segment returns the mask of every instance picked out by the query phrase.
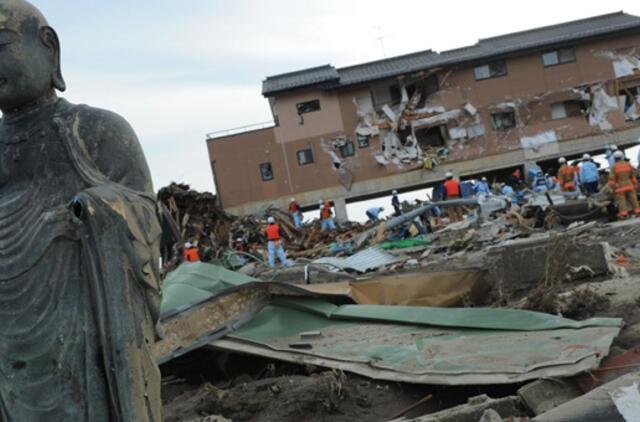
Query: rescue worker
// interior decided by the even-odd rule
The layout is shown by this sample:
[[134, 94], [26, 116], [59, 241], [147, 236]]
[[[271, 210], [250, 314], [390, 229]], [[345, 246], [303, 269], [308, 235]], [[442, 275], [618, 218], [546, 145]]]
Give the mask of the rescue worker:
[[[446, 179], [443, 185], [444, 189], [445, 200], [451, 200], [460, 199], [460, 183], [452, 177], [454, 176], [450, 171], [445, 174]], [[463, 220], [463, 214], [461, 209], [457, 206], [449, 206], [447, 209], [447, 213], [451, 222], [457, 222]]]
[[184, 246], [183, 257], [184, 262], [194, 263], [195, 262], [200, 262], [200, 255], [198, 247], [190, 242], [186, 242]]
[[295, 198], [291, 198], [291, 201], [289, 205], [289, 213], [292, 220], [296, 228], [300, 228], [302, 225], [302, 214], [301, 209]]
[[543, 173], [541, 169], [538, 169], [535, 174], [534, 178], [532, 182], [532, 188], [534, 192], [539, 193], [543, 193], [547, 192], [549, 188], [547, 182], [547, 176]]
[[324, 201], [320, 200], [319, 203], [320, 208], [321, 230], [324, 231], [331, 231], [336, 229], [335, 222], [334, 224], [331, 202], [327, 200]]
[[512, 188], [517, 189], [521, 183], [522, 181], [522, 176], [521, 171], [518, 167], [508, 178], [507, 180], [507, 184], [511, 186]]
[[632, 207], [633, 212], [636, 216], [640, 214], [640, 208], [637, 197], [637, 186], [636, 169], [628, 162], [624, 160], [624, 155], [621, 150], [614, 153], [615, 162], [610, 172], [608, 184], [614, 192], [618, 208], [618, 216], [625, 219], [628, 215], [628, 202], [630, 202]]
[[491, 191], [486, 177], [482, 177], [480, 181], [477, 182], [474, 186], [474, 190], [476, 195], [491, 195]]
[[509, 198], [512, 204], [517, 204], [517, 199], [515, 191], [511, 186], [505, 183], [501, 183], [501, 194], [506, 197]]
[[397, 190], [393, 190], [392, 193], [392, 197], [391, 204], [394, 210], [394, 216], [399, 216], [402, 214], [401, 209], [400, 202], [398, 196]]
[[375, 221], [373, 222], [379, 221], [379, 215], [384, 211], [384, 207], [375, 207], [368, 209], [366, 212], [366, 214], [369, 219], [369, 221]]
[[574, 192], [576, 189], [576, 176], [575, 172], [574, 167], [567, 165], [566, 158], [562, 157], [557, 161], [560, 165], [558, 172], [558, 180], [560, 187], [563, 192]]
[[599, 177], [598, 168], [591, 158], [590, 154], [585, 153], [583, 156], [583, 161], [580, 167], [580, 179], [583, 186], [587, 194], [593, 194], [598, 192], [598, 183]]
[[267, 221], [268, 225], [265, 231], [268, 243], [267, 245], [268, 255], [268, 264], [270, 268], [275, 268], [275, 255], [277, 255], [283, 267], [287, 267], [288, 264], [282, 244], [282, 238], [284, 234], [281, 228], [275, 222], [274, 217], [268, 217]]

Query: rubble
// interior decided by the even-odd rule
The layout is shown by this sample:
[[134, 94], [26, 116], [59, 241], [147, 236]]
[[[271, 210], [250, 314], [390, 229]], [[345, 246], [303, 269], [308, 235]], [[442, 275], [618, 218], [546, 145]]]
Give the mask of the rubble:
[[[434, 206], [447, 207], [447, 202], [403, 204], [404, 215], [375, 224], [345, 224], [335, 233], [320, 232], [315, 221], [295, 230], [284, 212], [270, 209], [253, 216], [236, 217], [220, 214], [213, 198], [174, 187], [164, 203], [184, 239], [193, 239], [218, 248], [207, 263], [181, 265], [165, 278], [163, 312], [164, 339], [157, 344], [156, 355], [166, 375], [207, 372], [194, 356], [213, 356], [226, 371], [230, 355], [243, 367], [250, 361], [264, 362], [261, 370], [240, 383], [241, 375], [226, 375], [229, 385], [206, 386], [217, 379], [206, 376], [195, 382], [175, 381], [189, 391], [167, 398], [165, 408], [194, 420], [212, 415], [233, 420], [261, 420], [271, 414], [280, 420], [300, 420], [293, 400], [284, 399], [289, 388], [287, 374], [268, 376], [273, 366], [294, 369], [296, 383], [315, 389], [325, 406], [303, 400], [301, 408], [341, 421], [341, 417], [384, 419], [399, 415], [410, 420], [442, 420], [463, 415], [456, 406], [482, 391], [494, 398], [470, 413], [475, 421], [533, 417], [551, 421], [569, 403], [575, 409], [583, 394], [574, 384], [593, 391], [637, 369], [640, 334], [636, 275], [640, 273], [640, 222], [633, 220], [608, 223], [607, 195], [575, 200], [561, 195], [534, 195], [505, 211], [506, 199], [500, 197], [463, 199], [468, 217], [456, 224], [428, 217], [432, 231], [420, 235], [415, 226]], [[274, 215], [286, 229], [288, 255], [294, 262], [292, 267], [269, 270], [264, 266], [263, 226], [266, 215]], [[439, 387], [407, 396], [393, 406], [358, 405], [369, 393], [354, 386], [361, 380]], [[226, 256], [232, 254], [231, 241], [241, 225], [254, 258], [242, 270]], [[632, 390], [608, 390], [607, 411], [620, 416], [634, 399]], [[334, 400], [323, 391], [324, 380], [337, 376], [346, 392]], [[504, 413], [498, 402], [514, 404]], [[192, 403], [189, 408], [180, 407], [180, 403]], [[243, 406], [253, 409], [241, 414]], [[173, 259], [177, 260], [179, 241]]]

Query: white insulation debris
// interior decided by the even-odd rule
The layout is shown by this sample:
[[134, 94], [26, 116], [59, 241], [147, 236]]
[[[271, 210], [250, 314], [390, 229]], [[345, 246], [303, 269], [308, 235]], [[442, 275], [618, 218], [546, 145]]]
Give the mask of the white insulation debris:
[[555, 130], [549, 130], [534, 136], [522, 137], [520, 141], [523, 148], [528, 149], [535, 149], [545, 144], [557, 142], [557, 136]]
[[593, 97], [591, 109], [589, 116], [589, 125], [601, 127], [599, 128], [604, 131], [609, 131], [613, 129], [613, 127], [607, 119], [609, 113], [618, 109], [618, 105], [616, 98], [609, 96], [601, 86], [597, 86], [592, 90], [593, 94]]

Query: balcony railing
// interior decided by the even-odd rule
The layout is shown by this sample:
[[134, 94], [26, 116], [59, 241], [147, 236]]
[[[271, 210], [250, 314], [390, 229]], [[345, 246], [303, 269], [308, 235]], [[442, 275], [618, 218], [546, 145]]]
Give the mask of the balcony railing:
[[212, 132], [206, 134], [207, 140], [210, 140], [239, 134], [253, 131], [275, 127], [275, 121], [266, 121], [268, 122], [263, 122], [234, 128]]

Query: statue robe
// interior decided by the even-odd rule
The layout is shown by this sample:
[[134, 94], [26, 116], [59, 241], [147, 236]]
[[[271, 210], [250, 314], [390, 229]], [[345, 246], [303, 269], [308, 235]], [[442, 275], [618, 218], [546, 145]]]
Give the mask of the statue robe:
[[86, 106], [74, 106], [62, 99], [12, 122], [5, 118], [0, 124], [0, 421], [161, 421], [160, 376], [151, 352], [155, 337], [159, 301], [158, 248], [160, 232], [147, 165], [135, 135], [126, 122], [115, 114]]

